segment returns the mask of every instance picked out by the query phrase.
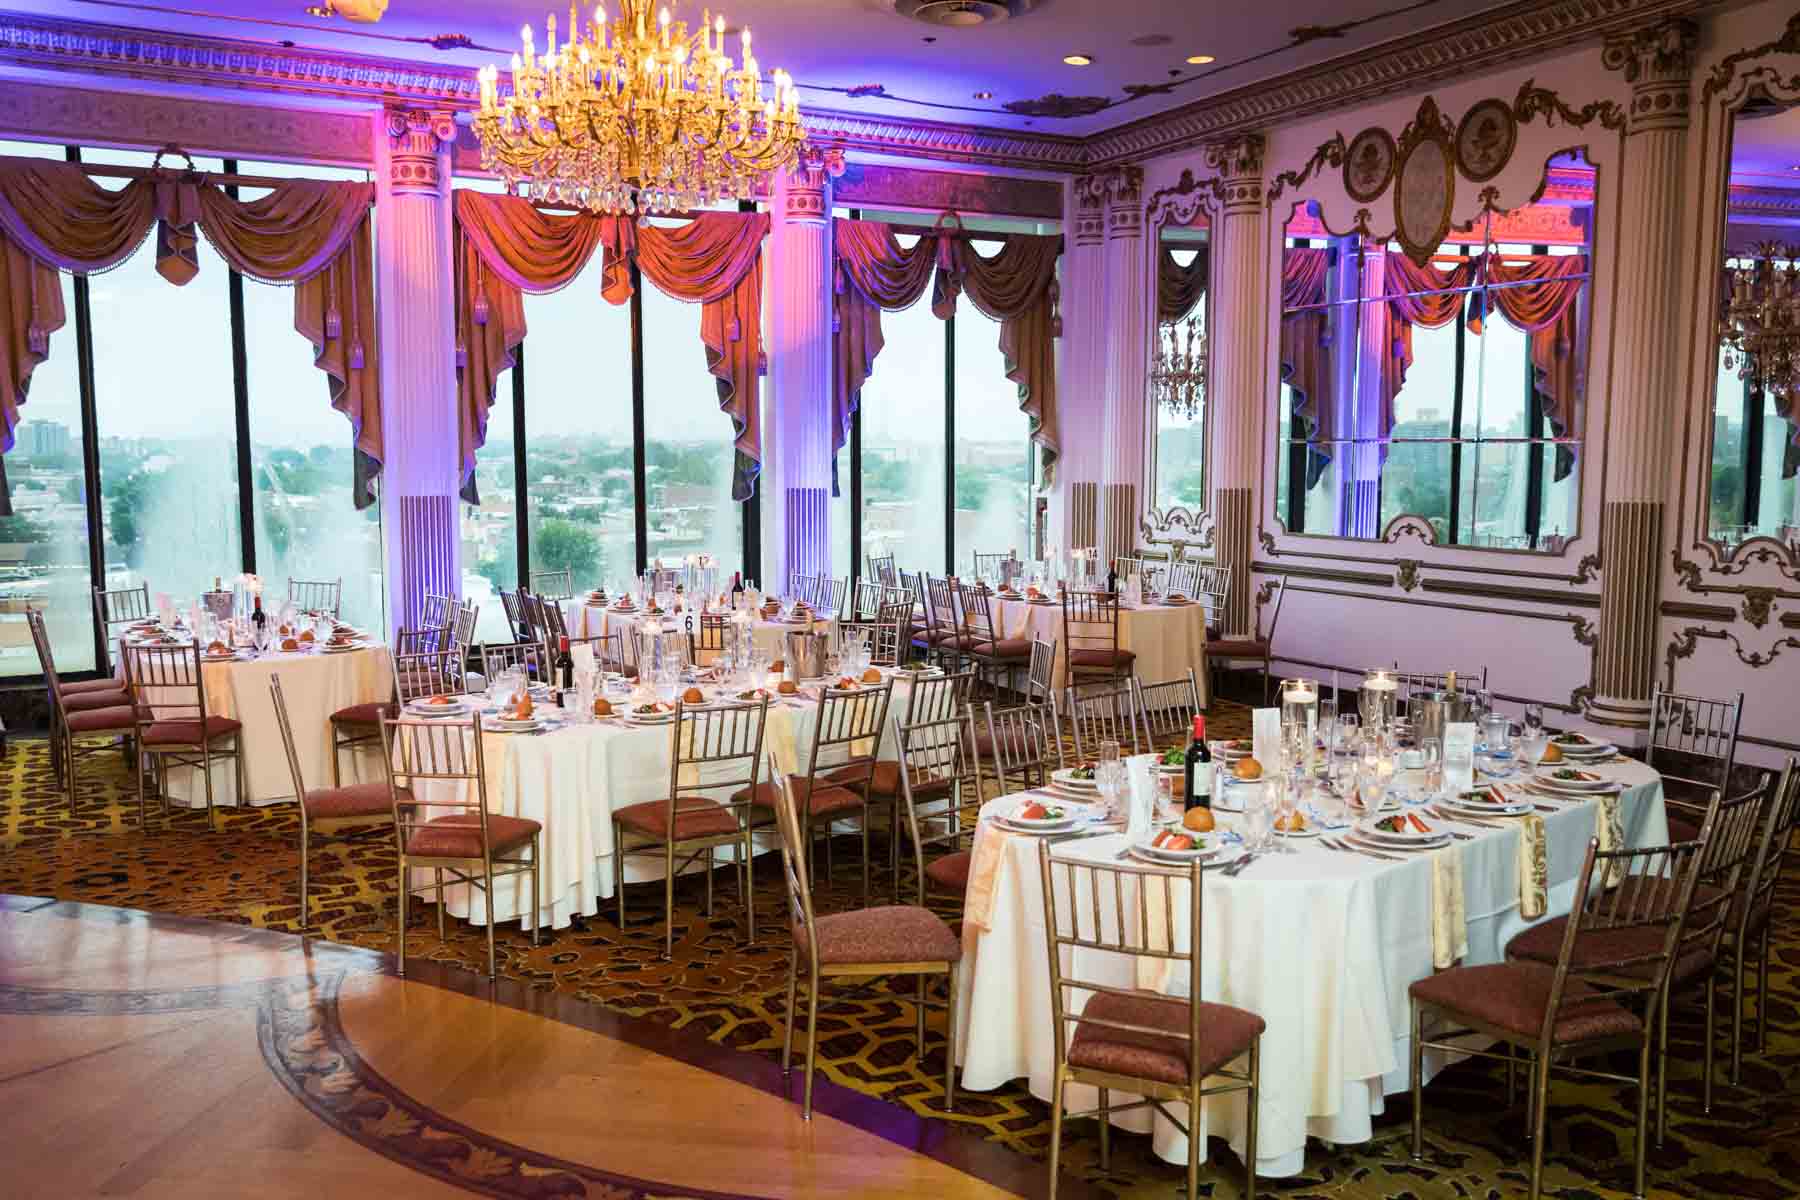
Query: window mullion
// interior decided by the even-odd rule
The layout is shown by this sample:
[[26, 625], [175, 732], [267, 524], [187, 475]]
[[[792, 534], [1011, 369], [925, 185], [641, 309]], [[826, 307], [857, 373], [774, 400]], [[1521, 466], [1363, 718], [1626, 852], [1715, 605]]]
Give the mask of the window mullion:
[[516, 587], [525, 588], [530, 585], [530, 538], [527, 473], [528, 451], [526, 432], [527, 383], [524, 341], [515, 348], [512, 375], [513, 438], [515, 509], [515, 545]]
[[1450, 447], [1450, 460], [1448, 544], [1460, 543], [1461, 476], [1463, 461], [1464, 374], [1465, 370], [1468, 303], [1466, 292], [1457, 312], [1454, 369], [1453, 401], [1450, 428], [1452, 440]]
[[[88, 276], [76, 273], [72, 278], [76, 342], [78, 396], [82, 433], [82, 449], [90, 580], [91, 586], [105, 590], [107, 578], [104, 541], [103, 502], [98, 452], [97, 407], [91, 301]], [[96, 622], [93, 627], [96, 670], [101, 673], [110, 673], [108, 640], [104, 629]], [[81, 161], [79, 147], [69, 146], [65, 148], [65, 159], [73, 164]]]
[[628, 271], [632, 288], [629, 304], [631, 343], [631, 385], [633, 413], [633, 474], [636, 499], [635, 512], [636, 569], [640, 577], [648, 567], [646, 420], [643, 357], [643, 334], [642, 273], [633, 260]]
[[1742, 492], [1740, 524], [1749, 528], [1755, 528], [1760, 522], [1760, 497], [1762, 477], [1763, 433], [1763, 415], [1766, 393], [1747, 379], [1744, 384], [1742, 454]]
[[[257, 574], [254, 480], [249, 425], [247, 359], [244, 306], [244, 277], [232, 268], [228, 273], [228, 300], [232, 364], [242, 571]], [[237, 160], [224, 159], [223, 168], [226, 173], [236, 173], [238, 166]], [[238, 187], [233, 183], [224, 189], [233, 200], [238, 199]]]
[[945, 570], [947, 575], [956, 575], [955, 516], [955, 311], [944, 322], [945, 356], [944, 380], [945, 452], [944, 476], [945, 480]]

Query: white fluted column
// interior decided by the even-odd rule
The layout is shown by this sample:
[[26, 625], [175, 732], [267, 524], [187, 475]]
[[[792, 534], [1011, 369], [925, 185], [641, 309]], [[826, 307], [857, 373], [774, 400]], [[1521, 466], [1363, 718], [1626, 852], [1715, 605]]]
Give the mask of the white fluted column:
[[[1680, 425], [1683, 409], [1677, 348], [1692, 298], [1682, 294], [1675, 248], [1683, 239], [1684, 167], [1696, 25], [1687, 19], [1671, 19], [1607, 42], [1602, 58], [1607, 67], [1621, 71], [1632, 86], [1624, 151], [1619, 173], [1620, 205], [1617, 295], [1628, 298], [1615, 317], [1601, 538], [1602, 605], [1589, 714], [1598, 721], [1627, 728], [1646, 728], [1654, 679], [1666, 498], [1673, 433]], [[1597, 430], [1589, 430], [1590, 445], [1599, 441]]]
[[1107, 359], [1106, 258], [1104, 253], [1107, 175], [1080, 176], [1071, 183], [1064, 203], [1071, 217], [1061, 285], [1063, 326], [1062, 357], [1059, 367], [1058, 418], [1060, 442], [1050, 506], [1046, 548], [1050, 553], [1100, 544], [1100, 481], [1104, 476], [1103, 413], [1103, 383]]
[[831, 206], [830, 172], [822, 163], [805, 163], [778, 177], [773, 198], [773, 220], [768, 245], [767, 351], [769, 360], [763, 422], [765, 467], [762, 483], [763, 556], [762, 583], [769, 588], [783, 588], [790, 573], [830, 574], [832, 557], [830, 520], [832, 351]]
[[426, 593], [460, 596], [459, 464], [450, 205], [450, 150], [456, 131], [450, 112], [391, 108], [376, 118], [376, 243], [384, 461], [381, 489], [389, 628], [417, 628]]
[[1204, 162], [1219, 176], [1212, 205], [1213, 311], [1220, 315], [1209, 335], [1210, 374], [1207, 413], [1212, 435], [1211, 511], [1216, 563], [1230, 568], [1230, 588], [1221, 618], [1226, 638], [1251, 638], [1256, 626], [1251, 574], [1256, 485], [1261, 454], [1262, 415], [1270, 400], [1265, 388], [1266, 332], [1269, 312], [1267, 218], [1264, 196], [1262, 137], [1252, 135], [1206, 146]]
[[1104, 322], [1105, 365], [1100, 390], [1102, 399], [1101, 530], [1099, 542], [1104, 560], [1136, 553], [1145, 480], [1147, 389], [1154, 285], [1149, 276], [1150, 257], [1145, 250], [1141, 168], [1126, 165], [1105, 175], [1104, 290]]

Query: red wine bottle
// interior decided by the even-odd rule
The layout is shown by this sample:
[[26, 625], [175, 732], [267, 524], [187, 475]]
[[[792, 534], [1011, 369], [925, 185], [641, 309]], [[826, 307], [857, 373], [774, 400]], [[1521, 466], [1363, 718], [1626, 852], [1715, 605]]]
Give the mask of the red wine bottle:
[[1184, 811], [1199, 807], [1211, 809], [1212, 804], [1213, 772], [1212, 756], [1206, 741], [1204, 716], [1196, 715], [1193, 720], [1193, 735], [1184, 759]]

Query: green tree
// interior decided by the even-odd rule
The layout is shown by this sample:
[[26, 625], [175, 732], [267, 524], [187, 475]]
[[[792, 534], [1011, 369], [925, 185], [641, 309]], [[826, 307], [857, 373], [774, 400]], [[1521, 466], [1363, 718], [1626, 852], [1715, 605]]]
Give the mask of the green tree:
[[109, 529], [113, 542], [125, 552], [128, 561], [134, 564], [138, 561], [137, 549], [140, 538], [139, 521], [149, 499], [149, 481], [143, 472], [132, 471], [110, 490], [111, 494], [108, 498]]
[[983, 506], [989, 486], [989, 481], [985, 473], [978, 474], [972, 470], [959, 470], [955, 478], [955, 507], [960, 510], [978, 510]]
[[42, 543], [48, 540], [48, 533], [41, 524], [27, 515], [17, 514], [10, 516], [0, 517], [0, 543]]
[[515, 589], [518, 585], [518, 569], [515, 540], [509, 537], [502, 541], [495, 556], [480, 562], [476, 567], [477, 572], [497, 591]]
[[570, 569], [578, 582], [593, 578], [601, 563], [602, 551], [599, 541], [588, 529], [567, 520], [553, 518], [545, 520], [537, 528], [533, 551], [533, 569], [553, 570]]
[[82, 478], [78, 476], [72, 476], [63, 483], [60, 494], [63, 500], [70, 503], [79, 504], [83, 502], [84, 486]]

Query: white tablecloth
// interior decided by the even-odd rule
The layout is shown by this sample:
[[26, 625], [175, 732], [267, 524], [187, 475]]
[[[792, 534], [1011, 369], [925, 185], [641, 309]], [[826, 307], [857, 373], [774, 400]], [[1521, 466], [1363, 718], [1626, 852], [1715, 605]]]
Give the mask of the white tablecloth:
[[[1135, 653], [1134, 673], [1147, 684], [1180, 678], [1190, 668], [1196, 672], [1203, 706], [1207, 701], [1205, 662], [1206, 626], [1204, 606], [1197, 603], [1181, 606], [1156, 605], [1139, 608], [1121, 608], [1119, 616], [1119, 648]], [[1065, 687], [1066, 639], [1061, 602], [1042, 604], [995, 598], [991, 604], [1000, 635], [1005, 638], [1036, 637], [1057, 643], [1053, 686]]]
[[[574, 637], [593, 637], [617, 632], [626, 637], [634, 636], [643, 617], [642, 613], [623, 614], [606, 607], [589, 605], [582, 599], [563, 601], [566, 626]], [[758, 650], [779, 659], [785, 654], [784, 637], [786, 633], [799, 631], [803, 626], [783, 622], [757, 619], [753, 627], [753, 637]], [[686, 629], [685, 618], [691, 614], [694, 618], [694, 633], [699, 633], [699, 613], [683, 613], [676, 616]], [[815, 624], [818, 632], [828, 632], [833, 623], [830, 619], [822, 619]]]
[[[489, 812], [537, 820], [544, 827], [540, 840], [543, 865], [540, 919], [554, 929], [568, 926], [576, 915], [592, 915], [613, 893], [613, 809], [668, 797], [670, 781], [673, 727], [634, 725], [616, 721], [560, 724], [542, 734], [483, 733]], [[789, 770], [805, 771], [817, 714], [816, 702], [801, 700], [771, 701], [764, 752], [792, 758]], [[531, 909], [529, 875], [496, 882], [495, 920], [518, 920]], [[448, 912], [462, 918], [485, 923], [485, 906], [466, 886], [446, 889]], [[626, 861], [626, 882], [662, 878], [662, 866], [654, 857], [633, 856]], [[903, 710], [910, 684], [900, 679], [890, 702], [890, 714]], [[756, 836], [759, 850], [777, 846], [773, 828]], [[891, 719], [879, 750], [884, 757], [893, 755]], [[732, 861], [721, 848], [719, 863]], [[421, 871], [414, 882], [427, 881]]]
[[[1409, 1088], [1410, 1041], [1408, 985], [1433, 973], [1430, 862], [1423, 854], [1398, 864], [1333, 852], [1303, 839], [1296, 854], [1265, 857], [1236, 879], [1210, 878], [1204, 903], [1203, 998], [1240, 1007], [1264, 1016], [1257, 1170], [1265, 1176], [1288, 1176], [1302, 1170], [1307, 1136], [1341, 1144], [1366, 1142], [1386, 1096]], [[1037, 838], [1011, 835], [1000, 859], [988, 932], [965, 923], [957, 1038], [963, 1088], [980, 1092], [1023, 1077], [1036, 1097], [1050, 1099], [1055, 1048]], [[1502, 961], [1505, 944], [1529, 923], [1518, 916], [1517, 830], [1509, 827], [1460, 843], [1470, 966]], [[1589, 802], [1544, 816], [1550, 889], [1548, 915], [1568, 912], [1598, 805]], [[1639, 846], [1667, 842], [1661, 778], [1639, 762], [1597, 768], [1626, 782], [1619, 810], [1628, 845]], [[1207, 1102], [1199, 1132], [1222, 1135], [1243, 1152], [1245, 1102], [1241, 1093]], [[1117, 1126], [1143, 1132], [1154, 1118], [1154, 1148], [1167, 1161], [1185, 1163], [1188, 1143], [1174, 1126], [1145, 1110], [1114, 1118]], [[1109, 862], [1124, 844], [1122, 834], [1061, 843], [1055, 854]], [[1073, 1110], [1098, 1104], [1089, 1088], [1073, 1088], [1066, 1103]], [[1125, 959], [1113, 959], [1118, 984], [1135, 986]], [[984, 805], [984, 815], [1018, 798], [1000, 798]], [[992, 824], [982, 822], [976, 839], [994, 836]]]
[[[267, 654], [255, 659], [201, 664], [209, 713], [242, 721], [242, 744], [249, 802], [258, 804], [294, 799], [294, 786], [275, 718], [269, 687], [270, 677], [279, 675], [304, 782], [309, 789], [332, 785], [332, 737], [329, 714], [356, 704], [392, 700], [394, 689], [391, 653], [386, 646], [374, 645], [348, 652], [329, 654], [312, 651]], [[205, 788], [199, 768], [170, 767], [167, 780], [171, 801], [192, 806], [205, 806]], [[366, 746], [342, 756], [343, 783], [385, 781], [378, 749]], [[214, 803], [220, 805], [239, 804], [234, 766], [228, 760], [213, 765]]]

